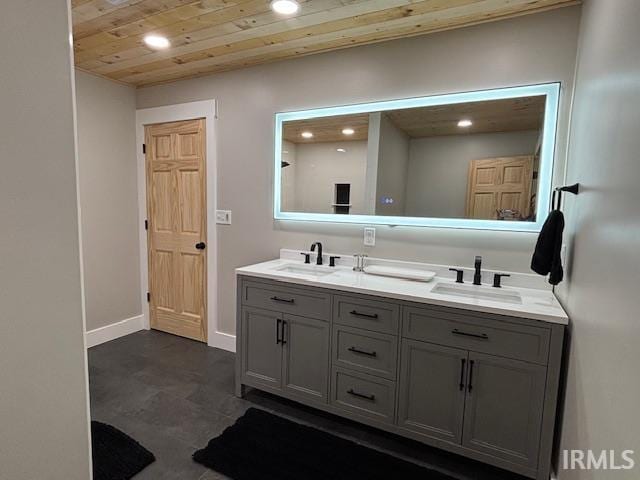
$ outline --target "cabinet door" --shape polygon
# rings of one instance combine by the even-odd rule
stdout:
[[[245,307],[242,310],[242,370],[243,380],[250,384],[267,386],[273,388],[281,388],[282,372],[282,349],[278,337],[282,319],[282,314],[253,308]]]
[[[457,443],[461,443],[463,413],[464,409],[466,376],[468,351],[406,339],[402,340],[398,426],[424,436]]]
[[[294,395],[313,401],[327,403],[328,397],[329,347],[329,322],[309,318],[290,315],[284,315],[284,342],[283,389]]]
[[[463,446],[524,466],[535,468],[537,464],[545,384],[546,371],[545,367],[524,362],[471,352],[469,356],[469,364],[466,405],[465,410]]]

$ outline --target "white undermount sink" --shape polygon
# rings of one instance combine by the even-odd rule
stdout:
[[[466,285],[443,283],[439,283],[432,289],[432,293],[446,295],[451,295],[468,298],[472,298],[514,304],[522,304],[522,300],[519,293],[511,290],[502,290],[497,288],[471,285]]]
[[[287,264],[276,269],[277,271],[282,272],[301,275],[309,275],[313,276],[320,277],[332,274],[335,270],[331,267],[303,264]]]

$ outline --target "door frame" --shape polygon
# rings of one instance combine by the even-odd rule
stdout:
[[[147,233],[143,224],[147,218],[146,161],[143,146],[145,139],[145,125],[164,123],[205,118],[205,137],[206,147],[205,166],[207,195],[206,193],[207,249],[207,317],[208,345],[230,351],[235,351],[235,336],[218,331],[217,270],[217,234],[215,216],[217,191],[216,187],[217,169],[217,149],[216,134],[217,105],[215,99],[208,100],[144,109],[137,109],[136,114],[136,140],[138,203],[138,219],[140,255],[140,274],[141,298],[144,328],[150,330],[149,306],[146,295],[149,290],[148,267],[148,252]]]

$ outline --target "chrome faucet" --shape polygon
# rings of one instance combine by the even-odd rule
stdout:
[[[317,245],[318,248],[316,265],[322,265],[323,263],[323,247],[321,242],[316,242],[311,245],[310,251],[314,252]]]
[[[475,259],[475,272],[474,276],[473,285],[481,285],[481,271],[482,257],[480,256],[476,256]]]

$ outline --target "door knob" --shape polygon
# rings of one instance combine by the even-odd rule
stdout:
[[[195,245],[196,250],[197,249],[200,250],[204,250],[206,248],[206,244],[204,242],[200,242]]]

